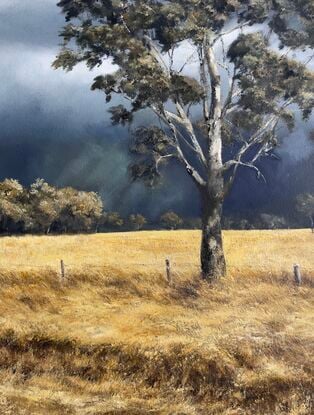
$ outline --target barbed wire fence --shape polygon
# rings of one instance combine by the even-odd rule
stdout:
[[[108,261],[102,264],[96,264],[92,262],[80,263],[73,263],[62,260],[57,260],[53,263],[45,264],[17,263],[10,265],[0,266],[0,273],[23,271],[52,271],[60,276],[61,281],[65,281],[69,274],[80,272],[86,272],[90,270],[96,271],[121,270],[129,270],[132,272],[142,272],[146,270],[152,271],[164,274],[167,281],[170,285],[174,282],[174,278],[182,276],[184,273],[192,271],[201,272],[200,264],[190,261],[182,262],[178,257],[174,258],[169,256],[164,259],[157,259],[153,261],[141,262],[126,262],[124,261],[120,264],[115,261]],[[243,270],[258,273],[272,275],[278,274],[278,271],[269,269],[266,264],[260,265],[238,265],[227,263],[227,269],[230,271],[235,271],[241,274]],[[298,286],[302,284],[302,273],[309,275],[312,271],[302,267],[302,272],[299,264],[293,264],[290,269],[283,269],[279,271],[282,274],[288,275],[292,273],[295,282]]]

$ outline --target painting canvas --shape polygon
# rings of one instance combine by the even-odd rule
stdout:
[[[0,413],[6,415],[306,415],[313,413],[314,149],[314,128],[312,112],[314,101],[314,1],[310,0],[0,0],[0,351]]]

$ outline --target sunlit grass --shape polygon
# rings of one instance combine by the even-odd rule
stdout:
[[[310,413],[313,369],[313,256],[314,238],[310,231],[305,230],[273,231],[225,232],[224,240],[229,268],[227,278],[212,286],[199,280],[198,259],[199,231],[147,232],[120,234],[7,238],[0,239],[0,394],[0,413],[7,414],[177,414],[279,414],[306,415]],[[304,281],[301,287],[294,286],[292,267],[297,261],[302,267]],[[173,285],[169,287],[165,275],[165,258],[171,258],[173,273]],[[66,280],[60,281],[60,258],[66,263]]]
[[[60,258],[64,259],[66,265],[71,268],[114,266],[127,269],[135,266],[148,271],[160,271],[166,258],[170,258],[179,271],[193,269],[199,265],[199,249],[200,231],[160,231],[158,232],[147,232],[60,236],[31,236],[0,238],[0,267],[26,269],[45,266],[58,267]],[[309,230],[289,230],[263,231],[225,231],[224,236],[224,243],[229,271],[229,275],[236,274],[238,270],[243,274],[251,271],[282,272],[290,272],[294,263],[300,263],[304,269],[310,271],[313,266],[312,256],[313,252],[313,236]]]

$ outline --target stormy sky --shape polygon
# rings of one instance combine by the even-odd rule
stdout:
[[[171,208],[188,216],[195,216],[198,212],[197,195],[188,178],[175,166],[168,167],[162,186],[156,190],[148,189],[139,184],[131,184],[127,175],[127,166],[130,160],[127,148],[129,130],[125,128],[111,126],[102,95],[90,91],[90,83],[97,73],[112,71],[110,64],[105,64],[100,70],[91,72],[81,65],[69,73],[52,70],[51,64],[57,54],[59,41],[58,32],[65,22],[56,5],[56,0],[0,0],[0,171],[0,180],[6,177],[18,178],[25,185],[40,177],[58,186],[70,185],[86,190],[94,190],[100,192],[108,209],[120,210],[124,214],[131,212],[141,212],[153,218],[161,212]],[[300,192],[314,190],[313,144],[307,137],[313,126],[313,118],[308,124],[298,122],[298,129],[292,134],[283,131],[280,161],[266,161],[263,167],[267,180],[267,185],[256,181],[254,174],[242,171],[234,189],[226,204],[226,211],[246,215],[253,211],[282,213],[289,214],[295,195]],[[141,121],[150,121],[145,114]]]

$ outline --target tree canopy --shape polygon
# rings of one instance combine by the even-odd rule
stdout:
[[[183,223],[183,219],[176,213],[172,211],[168,211],[161,215],[160,220],[161,226],[167,229],[176,229],[182,225]]]
[[[309,218],[312,230],[314,233],[314,194],[308,193],[304,193],[306,194],[301,194],[297,197],[296,206],[297,210],[303,215]]]
[[[134,230],[140,230],[147,224],[147,220],[146,219],[143,215],[139,214],[131,214],[128,218],[128,225]]]
[[[226,169],[236,169],[248,151],[257,144],[262,144],[247,165],[253,166],[260,156],[269,154],[277,144],[276,128],[281,120],[293,129],[294,115],[290,108],[292,104],[297,104],[307,119],[313,105],[313,75],[304,64],[291,59],[288,53],[281,54],[271,48],[269,40],[271,32],[278,36],[281,47],[304,48],[313,46],[313,2],[304,0],[191,0],[171,1],[63,0],[58,3],[65,15],[68,23],[60,34],[63,39],[63,47],[53,66],[71,70],[78,63],[85,62],[90,69],[100,65],[109,58],[118,69],[115,73],[96,77],[91,89],[104,91],[108,103],[114,94],[121,94],[129,102],[111,107],[112,122],[124,124],[132,122],[135,112],[149,107],[162,121],[163,126],[141,127],[136,130],[131,149],[140,156],[130,168],[133,178],[140,178],[153,185],[160,174],[159,167],[170,158],[178,158],[190,169],[192,164],[174,142],[173,131],[177,124],[188,130],[189,137],[177,138],[189,140],[194,151],[204,164],[206,156],[202,145],[196,137],[200,132],[184,114],[186,108],[202,103],[204,107],[204,116],[200,125],[205,129],[210,128],[210,111],[208,77],[214,83],[215,73],[203,67],[208,49],[224,41],[224,36],[238,29],[236,40],[224,52],[222,67],[224,66],[231,80],[229,94],[225,97],[223,127],[224,144],[246,141],[244,137],[251,136],[250,144],[238,149],[235,159],[226,165]],[[192,44],[192,53],[180,67],[176,63],[176,51],[186,40]],[[242,33],[244,28],[261,22],[269,28],[269,33]],[[197,59],[202,67],[197,77],[190,76],[186,70]],[[176,107],[176,112],[170,113],[168,108],[171,101]]]
[[[312,0],[104,0],[61,0],[58,4],[65,16],[67,23],[60,35],[63,40],[61,50],[54,63],[55,68],[70,70],[83,61],[91,70],[109,59],[116,69],[113,73],[100,75],[93,80],[92,89],[104,92],[107,104],[116,93],[124,98],[119,105],[109,107],[113,124],[132,124],[138,111],[150,110],[155,118],[150,125],[138,126],[134,129],[130,145],[131,152],[136,156],[129,170],[134,180],[140,179],[151,185],[155,185],[161,175],[161,167],[172,159],[181,163],[200,191],[202,210],[203,239],[201,256],[204,275],[225,273],[221,231],[221,215],[224,198],[230,190],[239,168],[248,168],[265,180],[257,162],[264,156],[275,156],[274,150],[278,144],[279,130],[284,125],[293,130],[296,108],[300,110],[304,119],[308,119],[314,103],[314,74],[306,67],[311,57],[303,61],[293,59],[293,50],[309,51],[314,41],[313,25],[314,5]]]
[[[51,230],[55,232],[84,232],[94,230],[103,213],[103,203],[99,195],[93,192],[88,192],[80,191],[70,187],[62,188],[58,188],[49,184],[42,179],[38,179],[27,188],[22,186],[17,180],[9,179],[5,179],[0,185],[0,232],[17,233],[25,232],[40,233],[49,233]]]

